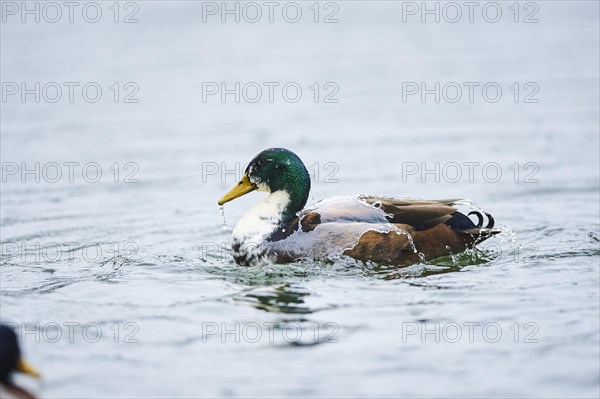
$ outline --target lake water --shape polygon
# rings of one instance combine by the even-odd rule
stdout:
[[[246,3],[137,1],[80,3],[70,11],[67,6],[28,2],[29,15],[20,2],[3,2],[1,33],[2,100],[1,119],[1,320],[18,324],[26,357],[45,374],[42,383],[18,379],[44,397],[347,396],[442,397],[596,397],[600,396],[599,46],[599,4],[593,1],[480,2],[472,9],[461,3],[366,1]],[[241,267],[234,264],[216,200],[236,183],[246,162],[266,147],[286,147],[297,153],[311,170],[313,186],[309,203],[334,195],[375,194],[422,198],[468,198],[491,214],[506,232],[485,243],[479,252],[398,270],[348,262]],[[229,228],[264,194],[253,193],[224,207]]]

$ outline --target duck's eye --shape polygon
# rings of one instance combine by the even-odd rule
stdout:
[[[263,165],[267,162],[266,161],[265,159],[261,159],[259,160],[258,161],[258,165]]]

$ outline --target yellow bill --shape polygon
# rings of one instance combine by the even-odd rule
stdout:
[[[20,358],[17,363],[16,368],[16,370],[25,374],[32,376],[32,377],[41,378],[41,374],[34,368],[29,364],[22,358]]]
[[[248,177],[247,172],[242,178],[239,183],[235,186],[226,194],[220,199],[217,204],[222,205],[228,202],[244,195],[248,193],[257,189],[255,185],[251,183]]]

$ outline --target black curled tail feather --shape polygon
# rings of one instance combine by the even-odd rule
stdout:
[[[478,222],[475,226],[479,228],[483,228],[490,229],[494,227],[495,221],[493,217],[489,213],[485,212],[482,213],[477,211],[472,211],[468,213],[469,216],[473,214],[478,218]],[[483,214],[485,214],[488,220],[488,222],[485,227],[483,226],[484,222],[484,218]]]
[[[451,218],[444,223],[455,230],[462,231],[470,231],[474,229],[490,229],[494,227],[495,221],[491,215],[487,213],[483,213],[476,211],[472,211],[468,213],[469,216],[457,211],[451,214]],[[474,223],[472,219],[468,217],[471,215],[475,215],[477,218],[477,223]],[[487,224],[484,226],[485,221],[487,216]]]

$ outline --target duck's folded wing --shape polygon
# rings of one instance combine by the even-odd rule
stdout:
[[[453,205],[458,200],[454,199],[448,200],[414,200],[400,199],[385,197],[365,196],[359,198],[372,206],[382,209],[387,215],[389,222],[396,224],[404,224],[412,226],[417,231],[426,230],[439,224],[447,222],[457,210]]]

